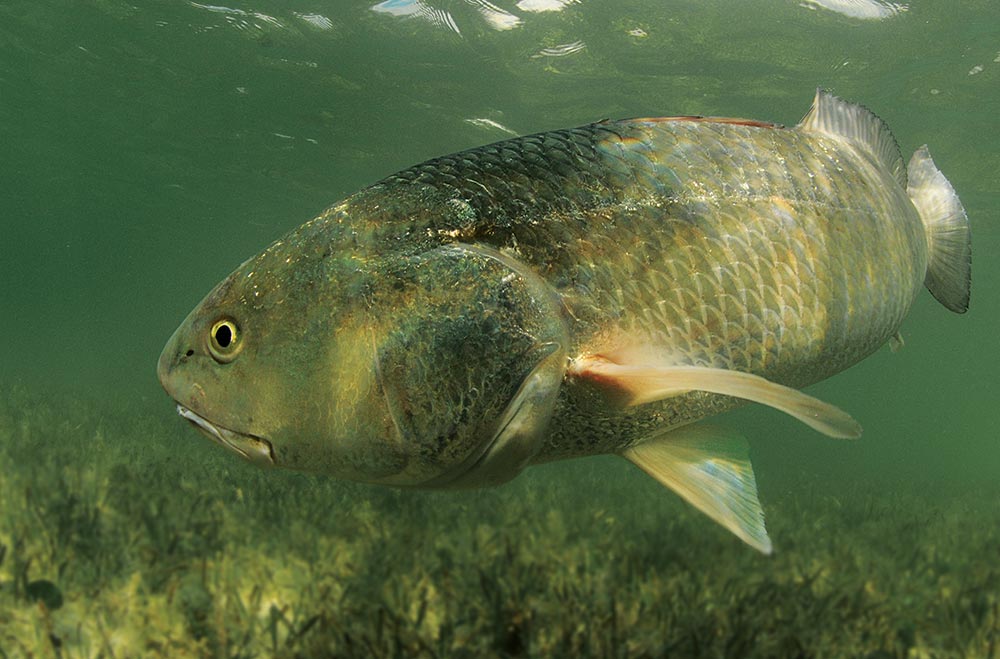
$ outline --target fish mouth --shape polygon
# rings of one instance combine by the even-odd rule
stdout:
[[[195,426],[198,430],[217,443],[235,452],[252,463],[262,466],[272,466],[276,463],[271,443],[261,437],[228,429],[215,424],[182,405],[178,404],[177,409],[178,414]]]

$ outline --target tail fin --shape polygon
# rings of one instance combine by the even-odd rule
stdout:
[[[969,221],[959,199],[952,186],[935,165],[926,146],[922,146],[913,154],[908,167],[908,182],[907,191],[923,222],[928,239],[928,268],[925,278],[925,285],[936,299],[949,309],[957,313],[964,313],[968,308],[970,297],[971,273],[971,242]]]

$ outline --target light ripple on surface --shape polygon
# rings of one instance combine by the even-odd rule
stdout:
[[[463,121],[473,125],[498,130],[513,136],[520,135],[517,132],[491,119],[485,118],[467,118]]]
[[[203,9],[215,13],[220,13],[225,15],[227,20],[231,22],[238,28],[243,29],[249,26],[250,24],[248,19],[255,19],[279,28],[285,28],[285,25],[279,20],[269,15],[258,12],[246,11],[239,9],[235,9],[223,6],[209,5],[198,3],[192,1],[188,3],[197,8]],[[259,25],[253,25],[259,28]]]
[[[333,24],[331,20],[325,16],[319,14],[292,12],[300,19],[321,30],[329,30],[333,29]]]
[[[466,2],[476,8],[487,23],[495,29],[500,31],[513,29],[522,25],[522,19],[517,16],[506,11],[486,0],[466,0]]]
[[[850,17],[868,20],[879,20],[890,18],[908,10],[908,5],[902,3],[886,2],[879,0],[803,0],[800,5],[807,8],[814,9],[821,8],[833,11]]]
[[[523,11],[541,13],[539,12],[560,11],[572,4],[577,4],[581,0],[520,0],[516,5],[517,8]]]
[[[532,56],[532,58],[551,57],[560,57],[572,54],[580,51],[586,48],[586,44],[580,40],[573,42],[543,49]]]
[[[460,30],[449,12],[445,10],[434,8],[419,0],[386,0],[370,7],[374,11],[401,17],[414,17],[421,18],[436,26],[446,28],[460,34]]]

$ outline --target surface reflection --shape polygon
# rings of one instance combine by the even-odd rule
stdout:
[[[386,0],[371,7],[373,11],[384,13],[399,17],[413,17],[425,20],[436,26],[447,28],[461,35],[461,33],[451,14],[445,10],[434,8],[419,0]]]
[[[854,18],[869,20],[879,20],[890,18],[908,10],[908,5],[894,2],[883,2],[879,0],[804,0],[800,5],[812,9],[820,8],[836,12]]]

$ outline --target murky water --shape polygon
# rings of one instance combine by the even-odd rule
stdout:
[[[759,656],[1000,656],[998,367],[995,336],[1000,240],[1000,3],[979,1],[777,0],[723,1],[423,0],[202,3],[91,1],[0,3],[0,434],[0,656],[95,656],[440,655]],[[903,327],[904,349],[884,351],[810,391],[850,412],[866,429],[859,443],[828,440],[768,410],[747,408],[720,419],[748,436],[777,555],[760,558],[644,476],[611,458],[542,467],[497,491],[453,494],[397,492],[255,469],[219,452],[178,418],[155,380],[155,361],[170,332],[212,285],[271,241],[352,191],[422,159],[516,135],[617,117],[696,114],[744,117],[793,124],[806,112],[817,85],[871,108],[890,125],[906,157],[925,142],[964,202],[973,226],[973,294],[969,314],[953,316],[923,292]],[[834,619],[842,636],[822,631]]]

